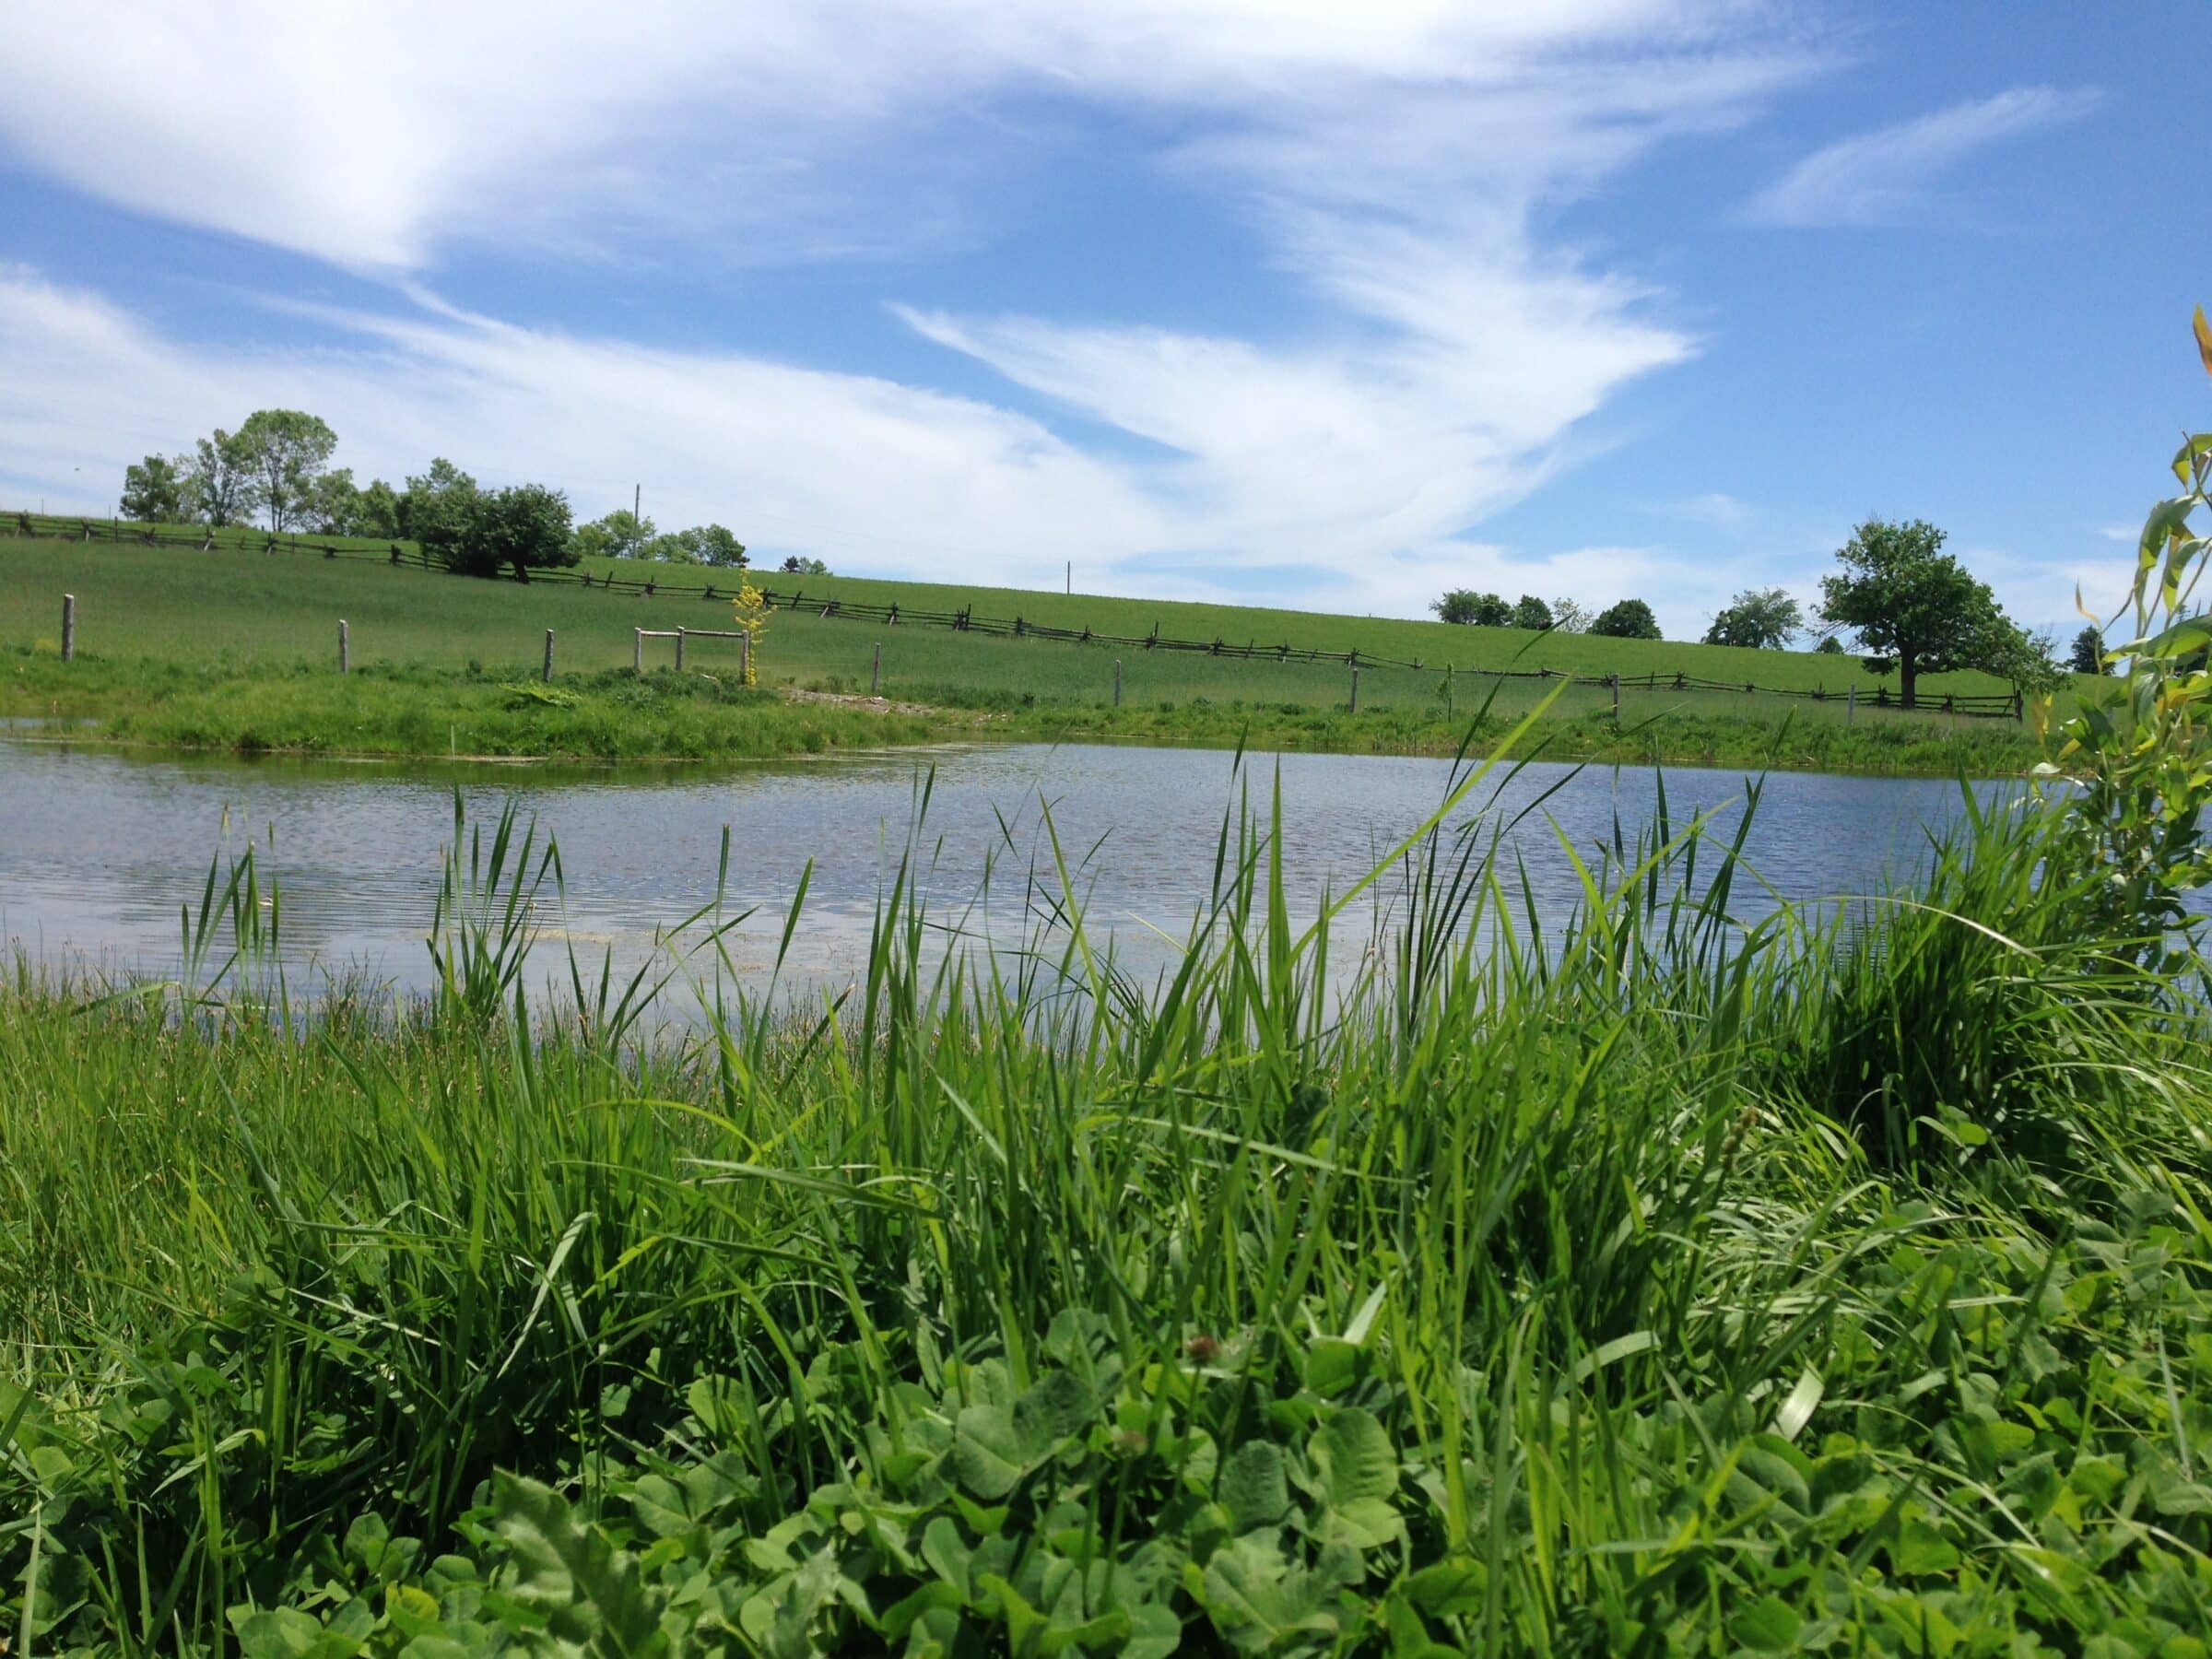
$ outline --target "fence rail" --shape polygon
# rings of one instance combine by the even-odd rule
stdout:
[[[1883,684],[1866,695],[1824,688],[1783,688],[1708,678],[1681,672],[1626,676],[1574,674],[1565,670],[1487,668],[1390,657],[1362,651],[1171,637],[1160,634],[1125,635],[976,614],[971,606],[953,610],[918,608],[759,587],[766,607],[883,625],[942,628],[982,635],[1184,653],[1242,661],[1421,670],[1490,679],[1565,680],[1577,687],[1754,695],[1902,710],[1906,705]],[[379,549],[286,533],[218,531],[68,516],[0,512],[0,521],[12,535],[207,549],[217,547],[388,564],[394,567],[443,572],[445,566],[412,544],[391,541]],[[562,569],[533,571],[528,582],[576,585],[612,595],[735,600],[737,582],[691,583]],[[2018,693],[1947,693],[1924,695],[1912,711],[1984,718],[2019,718],[2022,708]]]

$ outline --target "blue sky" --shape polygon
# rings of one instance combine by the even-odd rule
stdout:
[[[2212,125],[2185,65],[2207,17],[2202,6],[1896,7],[1577,0],[1545,6],[1064,0],[1050,8],[913,0],[433,6],[85,5],[12,17],[0,134],[0,501],[110,511],[124,463],[274,404],[328,418],[357,476],[399,477],[446,453],[486,479],[555,482],[585,517],[628,502],[634,483],[662,525],[722,521],[769,559],[802,551],[843,571],[1054,587],[1070,559],[1080,588],[1416,615],[1446,585],[1653,603],[1669,635],[1695,634],[1737,587],[1780,583],[1809,598],[1833,550],[1865,513],[1931,518],[2023,622],[2068,624],[2076,582],[2109,604],[2180,428],[2206,415],[2186,318],[2212,287],[2198,171]]]

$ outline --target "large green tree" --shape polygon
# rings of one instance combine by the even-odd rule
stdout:
[[[573,533],[579,556],[626,558],[640,557],[656,536],[653,520],[619,509],[577,527]]]
[[[400,534],[418,542],[425,552],[456,568],[481,494],[476,480],[448,459],[438,456],[422,475],[409,476],[407,491],[399,500]]]
[[[300,515],[300,526],[333,535],[352,535],[360,534],[362,491],[355,485],[351,468],[334,468],[324,472],[315,479]]]
[[[450,568],[464,574],[490,578],[510,568],[518,580],[527,581],[530,570],[573,565],[581,556],[573,547],[571,512],[565,495],[547,486],[527,484],[474,495],[458,535],[438,548]]]
[[[246,470],[253,481],[253,503],[265,512],[273,533],[300,528],[313,521],[316,488],[338,442],[335,431],[320,418],[298,410],[266,409],[252,413],[235,435]]]
[[[640,550],[639,558],[669,562],[743,569],[749,562],[745,547],[728,528],[718,524],[698,525],[655,536]]]
[[[179,523],[190,516],[187,508],[187,463],[151,453],[140,463],[126,466],[124,486],[119,505],[122,517],[144,523]]]
[[[2072,646],[2070,666],[2073,673],[2102,677],[2110,674],[2110,669],[2104,659],[2104,646],[2101,630],[2093,625],[2083,629],[2077,634]]]
[[[186,465],[185,500],[188,518],[218,527],[239,524],[250,516],[254,503],[253,482],[246,452],[237,436],[218,429],[210,437],[198,440]]]
[[[1851,629],[1869,655],[1867,668],[1877,674],[1899,673],[1902,707],[1914,708],[1920,676],[1969,668],[2018,667],[2019,631],[2004,615],[1989,587],[1942,550],[1946,533],[1923,520],[1900,523],[1869,518],[1836,555],[1842,569],[1823,578],[1820,615],[1824,623]]]
[[[1512,615],[1512,625],[1520,629],[1541,631],[1551,629],[1554,624],[1552,608],[1540,597],[1524,594],[1514,606]]]
[[[1454,624],[1487,627],[1505,627],[1512,621],[1512,606],[1496,593],[1481,593],[1469,589],[1450,590],[1430,606],[1441,620]]]
[[[1745,590],[1717,614],[1704,639],[1703,643],[1759,649],[1783,649],[1801,628],[1803,619],[1799,604],[1780,587]]]
[[[386,480],[376,478],[359,491],[356,535],[390,539],[402,535],[402,498]]]
[[[1594,635],[1656,641],[1662,638],[1661,630],[1650,606],[1639,597],[1618,601],[1592,620],[1588,631]]]

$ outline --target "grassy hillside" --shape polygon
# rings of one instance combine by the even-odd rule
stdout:
[[[766,688],[867,693],[878,646],[885,696],[948,712],[938,729],[1234,743],[1240,736],[1290,747],[1449,751],[1493,686],[1470,670],[1542,666],[1578,674],[1675,674],[1834,692],[1830,704],[1738,694],[1630,690],[1621,699],[1629,742],[1613,727],[1604,688],[1571,688],[1553,705],[1559,753],[1942,771],[1959,762],[2003,769],[2027,758],[2017,725],[1861,710],[1847,734],[1842,692],[1855,682],[1865,699],[1877,684],[1851,659],[1230,607],[771,574],[762,579],[788,593],[1025,617],[1040,623],[1371,652],[1422,660],[1424,668],[1363,667],[1353,713],[1350,674],[1342,665],[1261,662],[862,623],[801,610],[772,614],[758,665]],[[547,629],[555,630],[558,684],[629,667],[637,628],[727,627],[728,606],[692,595],[628,596],[567,583],[482,582],[306,552],[184,549],[94,542],[0,537],[0,712],[124,721],[147,741],[171,741],[178,698],[208,705],[192,726],[203,741],[224,742],[222,714],[273,675],[304,676],[278,696],[290,717],[283,747],[359,747],[377,731],[406,750],[434,726],[466,751],[466,735],[426,713],[415,735],[354,718],[316,678],[335,666],[337,621],[348,622],[353,668],[428,686],[442,675],[502,684],[535,678]],[[485,735],[480,752],[689,752],[617,747],[520,750],[541,734],[530,724]],[[734,641],[691,641],[686,666],[727,684],[738,667]],[[1500,686],[1492,712],[1500,722],[1528,709],[1548,688],[1517,679]],[[78,662],[58,671],[62,593],[76,595]],[[1983,676],[1932,677],[1929,693],[1994,689]],[[298,741],[323,718],[341,724],[324,744]],[[672,641],[648,641],[648,665],[672,662]],[[727,577],[653,567],[684,584]],[[1122,662],[1124,705],[1112,706],[1115,660]]]
[[[1653,641],[1294,610],[848,577],[792,575],[768,571],[750,573],[757,583],[784,594],[941,611],[969,608],[981,615],[1124,636],[1143,636],[1153,630],[1174,638],[1343,652],[1464,670],[1545,669],[1578,675],[1672,674],[1790,690],[1829,689],[1840,696],[1854,682],[1865,697],[1881,682],[1866,674],[1856,657],[1711,646],[1681,641]],[[727,584],[722,573],[618,559],[591,559],[582,568],[596,575],[641,580],[654,576],[677,585]],[[1924,676],[1926,694],[2005,692],[2009,688],[1983,674]]]

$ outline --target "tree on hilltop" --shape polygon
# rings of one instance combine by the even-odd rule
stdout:
[[[1549,630],[1554,625],[1553,612],[1544,600],[1534,595],[1524,594],[1512,609],[1511,620],[1512,626],[1519,629],[1541,631]]]
[[[1501,596],[1494,593],[1479,593],[1468,588],[1449,591],[1431,604],[1430,609],[1444,622],[1461,625],[1486,627],[1505,627],[1511,624],[1512,608]]]
[[[1780,587],[1742,591],[1716,615],[1704,638],[1703,643],[1759,649],[1783,649],[1803,625],[1799,604]]]
[[[241,523],[254,510],[253,482],[245,448],[236,436],[218,429],[208,438],[199,439],[187,461],[184,477],[184,496],[187,518],[217,528]]]
[[[1870,655],[1868,671],[1886,676],[1894,667],[1900,678],[1901,707],[1914,708],[1919,677],[1967,668],[2019,668],[2022,636],[1999,607],[1990,589],[1950,556],[1941,553],[1946,533],[1923,520],[1899,524],[1870,517],[1836,555],[1844,569],[1823,578],[1820,617],[1826,624],[1851,628]]]
[[[252,479],[250,503],[266,513],[270,531],[279,533],[300,527],[312,513],[317,486],[338,442],[335,431],[321,418],[298,410],[266,409],[251,413],[235,436],[243,472]]]
[[[1663,637],[1654,615],[1647,603],[1638,597],[1618,601],[1594,618],[1588,630],[1591,634],[1608,637],[1657,641]]]
[[[121,517],[142,523],[180,523],[189,518],[187,463],[150,453],[142,462],[126,467],[124,489],[119,503]]]
[[[642,550],[656,538],[654,521],[622,508],[577,527],[573,535],[580,557],[639,558]]]

